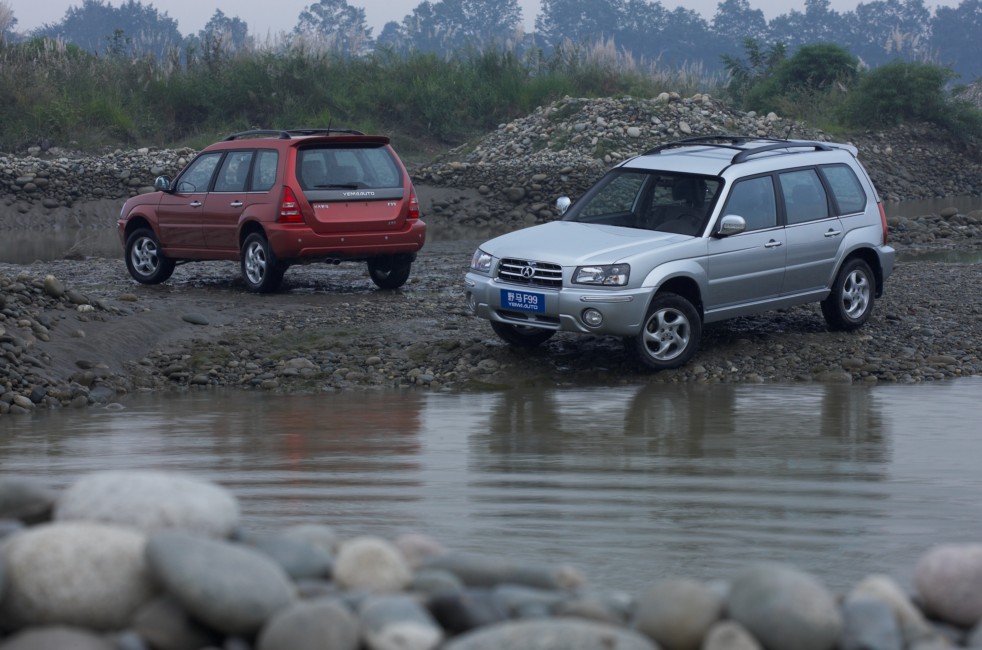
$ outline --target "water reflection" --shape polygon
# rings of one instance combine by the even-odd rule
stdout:
[[[567,562],[582,569],[594,584],[636,590],[655,578],[678,573],[705,578],[724,577],[751,560],[786,560],[820,574],[833,588],[843,589],[874,570],[906,579],[916,559],[933,543],[982,537],[982,478],[977,471],[980,380],[913,386],[710,386],[657,384],[586,389],[512,391],[475,394],[388,392],[289,397],[238,393],[198,393],[175,399],[134,399],[125,410],[59,411],[28,418],[0,417],[0,472],[46,476],[59,487],[85,472],[105,468],[177,468],[227,485],[240,498],[248,525],[263,528],[308,521],[328,522],[347,535],[371,533],[391,537],[407,531],[423,531],[455,548],[540,562]]]

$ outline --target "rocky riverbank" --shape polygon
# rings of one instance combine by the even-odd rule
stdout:
[[[425,247],[406,286],[396,292],[375,291],[363,265],[294,267],[286,275],[283,293],[256,296],[244,290],[234,262],[199,263],[181,266],[166,284],[147,287],[131,281],[121,259],[60,260],[26,265],[0,265],[0,415],[27,413],[38,408],[80,407],[117,401],[130,392],[234,389],[296,393],[354,390],[475,390],[537,385],[616,385],[623,382],[786,383],[813,382],[921,382],[982,374],[982,275],[978,270],[981,214],[903,220],[894,228],[901,258],[869,323],[857,332],[828,332],[816,304],[708,326],[698,355],[684,368],[656,373],[645,370],[619,339],[560,334],[538,349],[518,351],[500,342],[485,322],[472,318],[463,301],[461,282],[475,242],[436,242]],[[957,264],[920,260],[912,255],[929,247],[965,256],[977,261]]]
[[[562,650],[613,648],[624,650],[828,650],[852,648],[923,650],[982,646],[982,544],[941,545],[928,550],[915,567],[912,597],[887,575],[864,576],[845,594],[832,594],[818,577],[785,564],[757,564],[709,583],[678,576],[659,579],[639,594],[594,589],[576,567],[518,563],[503,557],[476,556],[444,548],[438,541],[416,533],[393,540],[367,536],[341,539],[327,522],[288,527],[277,531],[255,531],[240,519],[237,498],[218,485],[177,473],[112,471],[84,475],[59,493],[31,478],[0,478],[0,650],[147,650],[248,649],[265,650],[491,650],[515,649]]]

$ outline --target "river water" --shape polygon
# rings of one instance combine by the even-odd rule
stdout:
[[[888,573],[907,586],[916,560],[936,542],[982,541],[982,474],[979,470],[982,379],[967,379],[914,385],[628,385],[604,388],[520,390],[487,393],[361,392],[288,397],[244,392],[195,392],[178,396],[134,396],[115,408],[46,411],[30,416],[0,418],[0,473],[43,477],[58,488],[93,470],[146,468],[178,470],[225,485],[240,499],[245,527],[267,529],[298,522],[329,523],[344,536],[371,534],[392,538],[404,532],[425,532],[451,548],[539,563],[573,565],[595,586],[638,592],[658,577],[682,575],[704,579],[725,578],[750,561],[781,559],[816,573],[832,588],[842,592],[872,572]]]

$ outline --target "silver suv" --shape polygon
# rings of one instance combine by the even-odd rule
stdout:
[[[642,362],[654,370],[681,367],[695,355],[705,323],[818,301],[830,329],[853,330],[865,324],[894,264],[895,250],[887,245],[886,221],[878,195],[851,145],[792,140],[757,139],[738,136],[709,136],[665,144],[617,165],[572,205],[564,196],[557,203],[563,219],[496,237],[478,247],[465,278],[466,298],[475,315],[489,320],[494,331],[509,344],[527,347],[539,345],[560,331],[629,337]]]

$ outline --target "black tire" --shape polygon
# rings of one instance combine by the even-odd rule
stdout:
[[[243,243],[240,256],[241,274],[248,289],[253,292],[260,293],[267,293],[275,291],[279,288],[286,268],[278,262],[265,236],[259,232],[248,235]]]
[[[412,257],[404,255],[393,255],[368,259],[367,264],[369,273],[372,280],[380,289],[396,289],[404,285],[408,279],[411,271]]]
[[[509,344],[517,347],[530,348],[536,347],[552,338],[556,332],[555,330],[526,326],[509,324],[496,321],[490,321],[491,326],[495,333],[503,340]]]
[[[833,283],[830,294],[821,304],[822,313],[830,329],[846,331],[857,329],[867,322],[873,310],[876,290],[876,279],[868,264],[863,259],[855,258],[846,262],[839,271]]]
[[[686,364],[696,353],[701,339],[702,322],[698,312],[689,300],[672,293],[662,293],[655,296],[650,305],[641,330],[634,338],[635,348],[642,362],[651,369],[662,370],[680,367]]]
[[[158,284],[167,280],[173,273],[176,264],[174,260],[167,257],[162,253],[158,239],[151,229],[142,228],[134,231],[127,239],[125,247],[125,260],[128,271],[135,280],[143,284]]]

